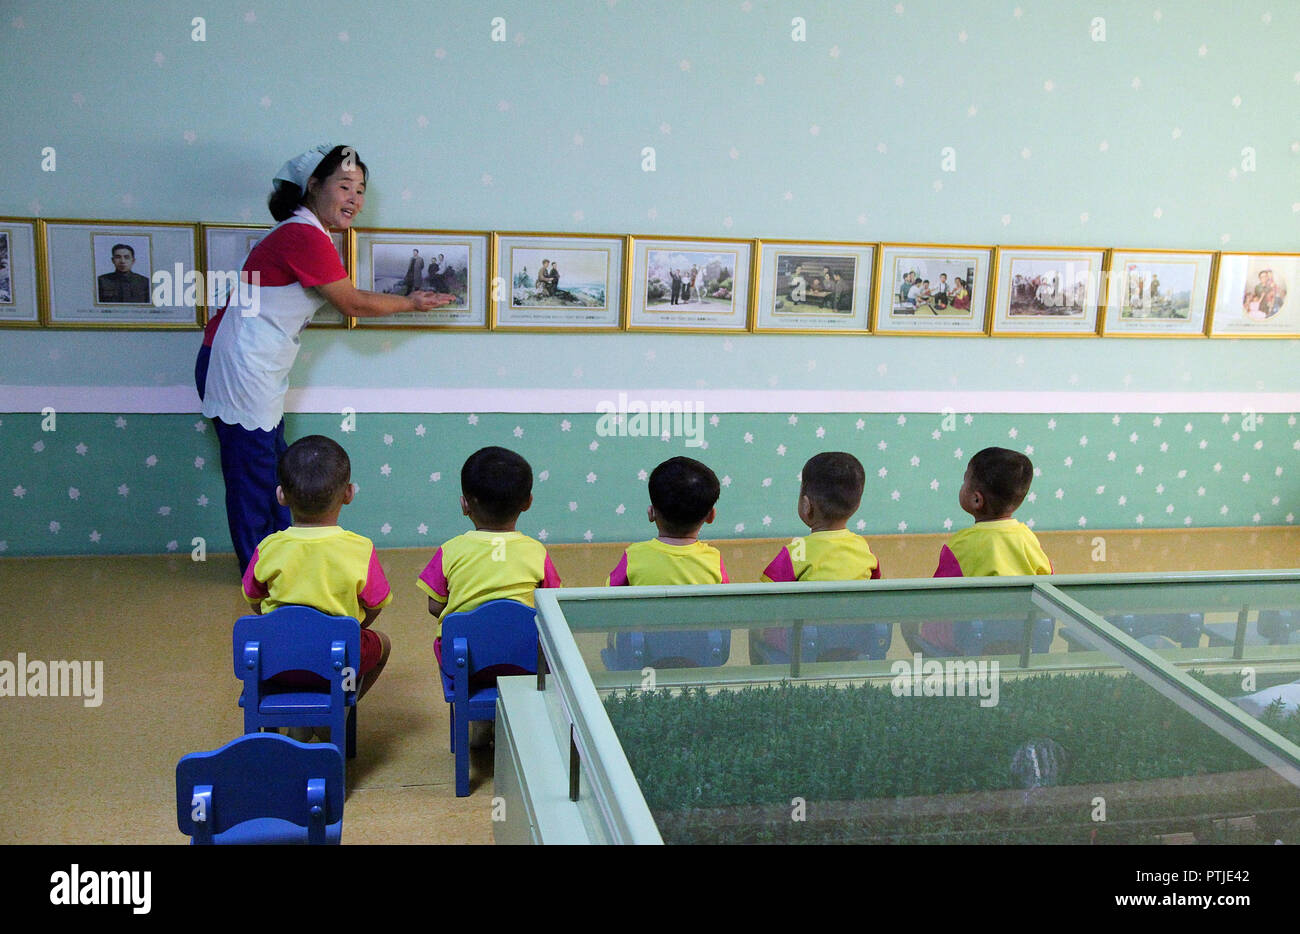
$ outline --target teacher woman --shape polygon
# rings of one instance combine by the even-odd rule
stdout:
[[[346,315],[356,317],[380,316],[406,311],[424,311],[449,303],[454,297],[425,291],[400,296],[355,289],[327,231],[347,229],[364,206],[368,171],[350,146],[319,146],[285,163],[274,178],[268,207],[277,224],[252,250],[244,264],[240,279],[253,287],[233,290],[224,307],[208,323],[196,364],[196,381],[204,416],[212,419],[220,445],[229,527],[242,574],[261,539],[292,524],[289,512],[276,498],[278,461],[286,449],[283,413],[290,372],[300,347],[300,335],[316,311],[327,302]]]

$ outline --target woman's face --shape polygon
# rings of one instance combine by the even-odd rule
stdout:
[[[308,181],[311,191],[307,204],[325,227],[335,229],[347,229],[365,205],[365,175],[359,167],[346,168],[343,162],[333,172],[323,183],[315,179]]]

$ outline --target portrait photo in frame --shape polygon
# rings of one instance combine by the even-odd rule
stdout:
[[[414,291],[428,291],[453,296],[453,302],[425,312],[412,311],[383,316],[354,319],[353,326],[364,328],[420,328],[480,330],[487,327],[487,279],[490,234],[483,232],[465,232],[406,229],[355,228],[355,277],[357,288],[405,297]]]
[[[1109,256],[1103,312],[1101,316],[1101,333],[1105,336],[1204,337],[1206,329],[1206,314],[1210,292],[1214,253],[1210,251],[1171,251],[1112,249]]]
[[[37,245],[40,240],[38,232],[38,220],[0,217],[0,327],[35,327],[40,325],[44,278],[40,273]]]
[[[48,324],[53,327],[166,328],[196,328],[202,319],[203,299],[192,286],[198,265],[198,234],[195,225],[167,222],[52,220],[45,223],[45,242],[49,281]]]
[[[1016,246],[995,248],[994,259],[993,310],[990,333],[997,335],[1039,336],[1097,336],[1099,304],[1105,249],[1096,248]]]
[[[1221,252],[1218,257],[1209,328],[1209,336],[1254,337],[1300,337],[1300,298],[1295,291],[1300,282],[1300,253],[1255,253]]]
[[[633,239],[630,281],[628,327],[633,330],[743,331],[749,328],[750,277],[754,243],[749,240],[734,241],[687,237],[672,239]]]
[[[758,268],[754,328],[755,332],[796,333],[868,333],[875,250],[874,244],[773,240],[756,242]]]
[[[620,235],[505,232],[494,235],[494,274],[501,288],[492,306],[491,327],[496,330],[540,330],[609,331],[621,328],[624,302],[624,265],[627,249],[626,238]]]
[[[988,246],[959,245],[899,244],[881,244],[873,332],[880,334],[926,335],[941,334],[980,336],[986,334],[992,248]]]

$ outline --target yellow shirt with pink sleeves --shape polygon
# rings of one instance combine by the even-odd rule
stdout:
[[[263,614],[284,605],[306,605],[332,616],[351,616],[363,622],[366,608],[382,608],[392,601],[391,589],[378,560],[373,544],[368,538],[336,526],[323,527],[292,527],[268,536],[258,545],[246,570],[243,581],[244,598],[251,604],[260,604]]]
[[[453,538],[439,548],[417,579],[417,586],[429,596],[446,605],[439,618],[436,635],[441,636],[441,620],[451,613],[467,611],[491,600],[512,599],[534,607],[533,591],[538,587],[560,587],[560,579],[544,546],[539,542],[517,531],[510,532],[474,530]]]

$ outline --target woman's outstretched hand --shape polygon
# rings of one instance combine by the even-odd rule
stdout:
[[[413,309],[417,311],[426,311],[452,303],[456,301],[456,297],[450,294],[425,291],[414,291],[409,296],[413,305]]]

